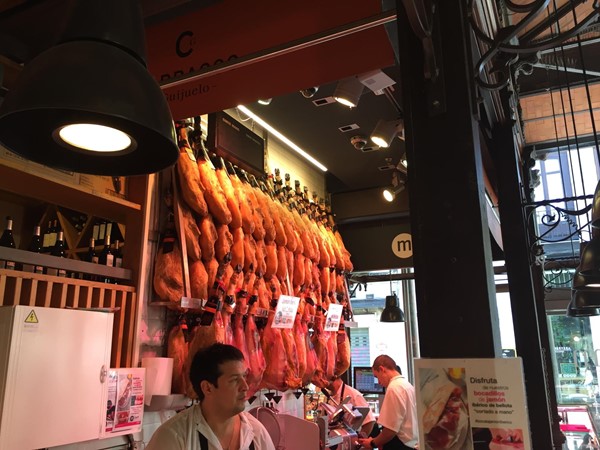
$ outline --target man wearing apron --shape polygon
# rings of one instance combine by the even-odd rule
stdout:
[[[382,429],[381,433],[374,438],[359,439],[359,443],[366,449],[380,448],[384,450],[399,450],[414,449],[418,441],[416,402],[415,389],[400,373],[394,360],[389,355],[380,355],[375,360],[372,367],[379,384],[386,388],[386,392],[380,411],[378,422]]]
[[[198,352],[193,359],[190,371],[190,380],[198,397],[200,402],[173,417],[158,428],[145,450],[276,450],[266,429],[256,418],[244,411],[248,387],[243,355],[240,350],[230,345],[222,344],[214,344]]]

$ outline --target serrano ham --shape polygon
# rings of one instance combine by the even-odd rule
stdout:
[[[184,327],[187,328],[187,325],[183,324],[178,324],[173,327],[169,333],[167,349],[167,357],[173,358],[172,387],[172,392],[178,394],[184,394],[186,386],[186,376],[184,373],[184,365],[188,355],[188,344],[185,339],[184,331]]]
[[[208,215],[208,209],[203,192],[204,188],[201,183],[196,159],[187,139],[187,133],[183,127],[179,129],[179,141],[180,153],[177,164],[177,168],[179,176],[179,182],[181,189],[182,196],[189,207],[202,216]]]
[[[179,249],[179,245],[172,236],[165,236],[155,259],[153,283],[154,289],[159,298],[164,301],[175,302],[179,302],[184,293],[183,282],[182,255]]]
[[[198,159],[198,167],[201,183],[204,188],[203,192],[209,211],[215,220],[221,224],[229,224],[232,220],[232,216],[227,205],[227,200],[219,182],[215,170],[200,138],[194,147],[199,148],[203,157]]]

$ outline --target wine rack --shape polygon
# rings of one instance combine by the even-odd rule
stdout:
[[[129,366],[134,354],[134,338],[137,308],[136,292],[134,287],[96,282],[38,274],[12,270],[0,269],[0,306],[7,306],[20,305],[65,308],[80,308],[100,310],[115,313],[114,318],[111,359],[111,367],[124,367]],[[55,258],[50,256],[37,255],[48,258]],[[11,249],[0,249],[4,250],[20,251]]]

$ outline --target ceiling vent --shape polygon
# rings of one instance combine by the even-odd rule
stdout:
[[[360,149],[363,153],[365,153],[380,150],[380,147],[376,146],[367,146]],[[382,170],[381,167],[380,170]]]
[[[353,123],[355,124],[351,124],[343,126],[338,128],[340,132],[345,133],[349,131],[357,130],[360,128],[357,124]]]
[[[330,104],[336,103],[335,99],[331,96],[327,97],[323,97],[312,101],[313,104],[318,107]]]
[[[383,171],[387,171],[396,169],[396,165],[392,163],[392,158],[385,158],[386,164],[386,165],[378,167],[378,170]]]

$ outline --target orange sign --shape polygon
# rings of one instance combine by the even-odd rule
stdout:
[[[348,76],[394,65],[393,51],[383,25],[365,29],[350,34],[343,32],[335,35],[331,33],[349,28],[354,24],[381,15],[381,1],[367,0],[352,3],[351,7],[343,0],[309,0],[294,3],[275,0],[264,0],[253,2],[222,0],[192,12],[147,28],[148,63],[150,71],[161,84],[167,83],[179,76],[218,67],[225,62],[233,62],[242,58],[251,60],[236,68],[215,73],[209,73],[180,85],[164,89],[174,117],[178,119],[221,110],[258,99],[272,97],[307,87],[316,86]],[[290,42],[301,43],[290,50],[273,53],[273,49],[282,49]],[[333,36],[315,45],[301,45],[322,36]],[[253,61],[252,55],[270,55],[265,59]]]

